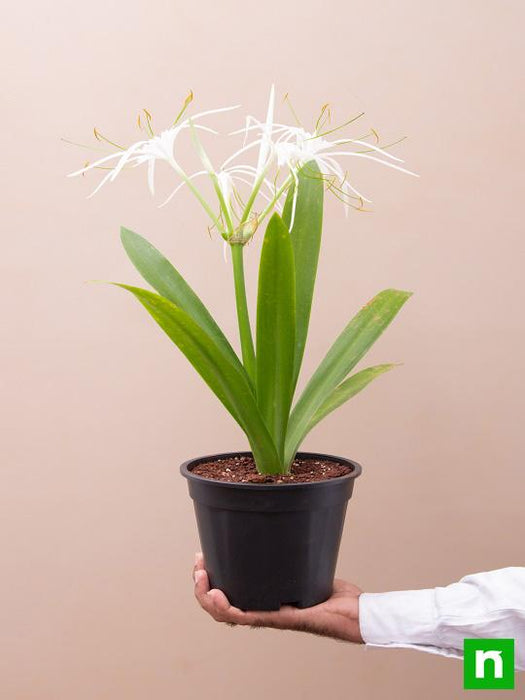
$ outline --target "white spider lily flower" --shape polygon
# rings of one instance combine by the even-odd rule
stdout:
[[[372,202],[350,184],[343,169],[337,159],[345,156],[361,158],[374,161],[386,166],[416,177],[417,174],[398,165],[402,160],[379,147],[361,140],[348,138],[342,139],[328,140],[317,134],[308,132],[300,127],[292,127],[278,126],[280,136],[274,144],[278,167],[287,166],[290,170],[295,181],[297,181],[296,171],[310,161],[315,161],[324,175],[336,177],[341,190],[349,199],[354,195],[366,202]],[[360,146],[381,156],[371,155],[363,150],[341,149],[344,145]],[[346,198],[344,202],[346,212],[348,212],[348,202]],[[295,200],[292,212],[292,221],[295,211]]]
[[[297,171],[308,162],[315,161],[324,177],[328,180],[330,188],[340,191],[347,214],[352,199],[370,203],[370,199],[357,190],[349,181],[345,170],[338,160],[343,157],[353,157],[374,161],[386,166],[417,177],[417,174],[401,166],[402,160],[383,149],[362,139],[342,138],[330,140],[325,138],[323,133],[309,132],[300,126],[291,126],[272,122],[271,132],[268,131],[268,123],[263,123],[249,116],[245,128],[234,133],[258,132],[262,135],[249,143],[245,143],[241,149],[231,156],[230,160],[259,145],[260,153],[265,148],[270,148],[276,160],[278,171],[287,171],[295,185],[294,198],[291,215],[291,226],[294,221],[297,197],[298,176]]]
[[[205,111],[183,121],[146,140],[142,140],[134,144],[127,149],[121,149],[97,160],[81,169],[69,174],[70,177],[80,175],[95,168],[106,167],[113,161],[117,162],[104,177],[89,197],[97,193],[105,183],[114,181],[124,167],[136,167],[146,163],[148,167],[147,173],[149,189],[154,195],[154,173],[156,161],[160,160],[168,162],[180,176],[187,177],[175,157],[175,141],[182,131],[191,127],[216,134],[215,130],[203,125],[194,122],[199,119],[208,115],[237,109],[239,105],[228,107]]]

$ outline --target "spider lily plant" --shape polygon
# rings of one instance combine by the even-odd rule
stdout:
[[[356,189],[342,163],[351,158],[372,160],[390,168],[414,175],[399,164],[403,162],[379,145],[374,131],[356,138],[334,136],[362,116],[330,129],[329,110],[326,106],[312,131],[274,121],[274,91],[272,87],[266,117],[262,122],[249,115],[243,128],[229,135],[244,134],[244,143],[218,167],[214,166],[200,139],[203,132],[217,133],[206,124],[209,117],[238,107],[224,108],[187,116],[191,93],[173,125],[156,136],[147,111],[139,122],[147,137],[126,149],[94,131],[98,140],[116,149],[71,175],[77,175],[99,167],[108,170],[94,192],[113,180],[126,168],[146,165],[149,189],[155,192],[155,166],[160,160],[169,164],[179,181],[167,201],[182,187],[190,188],[231,253],[241,354],[235,350],[202,301],[169,260],[142,236],[126,228],[121,229],[122,244],[133,265],[154,291],[125,284],[117,285],[132,293],[185,356],[246,434],[259,472],[270,474],[287,473],[301,444],[313,427],[378,377],[393,368],[395,364],[379,364],[353,373],[354,368],[398,313],[412,293],[391,288],[380,292],[347,323],[299,396],[295,396],[307,338],[322,235],[324,192],[332,191],[346,207],[362,208],[369,200]],[[253,327],[248,308],[244,272],[244,247],[265,224],[259,267],[256,319]],[[178,140],[189,137],[203,167],[189,174],[178,157]],[[198,187],[201,179],[207,181],[213,200]]]

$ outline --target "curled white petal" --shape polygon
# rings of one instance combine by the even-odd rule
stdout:
[[[331,153],[332,156],[351,156],[365,159],[374,161],[386,166],[405,173],[415,177],[420,177],[417,173],[404,168],[393,163],[388,162],[376,157],[367,154],[354,152],[350,151],[346,152],[341,152]]]
[[[266,165],[267,158],[271,150],[271,137],[273,126],[275,95],[275,88],[272,84],[267,111],[266,121],[263,127],[263,130],[260,147],[256,169],[258,174],[261,173]]]
[[[373,144],[368,143],[359,139],[350,139],[351,142],[360,145],[364,146],[368,149],[372,150],[381,154],[389,158],[398,162],[405,162],[401,158],[397,157],[383,149]]]
[[[183,180],[158,207],[161,208],[165,206],[176,194],[182,188],[187,185],[187,182]],[[199,171],[189,176],[188,175],[188,180],[192,180],[197,177],[204,175],[208,175],[208,171],[202,170],[204,171]]]
[[[230,163],[241,154],[246,152],[257,146],[261,144],[261,139],[252,142],[244,146],[236,151],[223,162],[221,169],[225,169],[226,165]]]
[[[238,109],[241,106],[241,104],[219,108],[204,111],[190,117],[194,120],[211,114],[215,114],[224,112],[231,111]]]

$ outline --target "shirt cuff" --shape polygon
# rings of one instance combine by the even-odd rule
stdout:
[[[435,602],[435,591],[431,589],[400,591],[382,593],[363,593],[359,598],[359,622],[361,635],[365,643],[372,645],[386,645],[399,644],[422,645],[432,647],[440,647],[437,629],[437,612]]]

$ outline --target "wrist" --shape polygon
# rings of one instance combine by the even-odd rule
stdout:
[[[361,617],[360,613],[361,605],[361,598],[364,592],[361,592],[357,597],[357,608],[355,622],[354,620],[355,626],[354,632],[355,634],[355,643],[364,644],[364,639],[362,634],[361,625]]]

